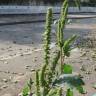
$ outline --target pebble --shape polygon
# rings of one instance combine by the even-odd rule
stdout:
[[[38,56],[34,57],[35,59],[39,57],[36,57]]]
[[[5,60],[4,64],[8,64],[7,60],[6,62]]]
[[[11,73],[14,74],[18,74],[15,72]]]
[[[84,76],[80,74],[79,75],[80,78],[84,78]]]
[[[16,41],[13,41],[14,44],[16,44]]]
[[[85,52],[83,53],[82,53],[80,57],[86,56],[86,52]]]
[[[27,51],[30,51],[30,48],[27,48]]]
[[[18,96],[22,96],[22,93],[19,93]]]
[[[94,83],[92,87],[95,89],[96,89],[96,82],[95,85]]]
[[[34,44],[34,42],[31,43]]]
[[[86,71],[85,66],[83,64],[80,68],[81,71]]]
[[[36,60],[38,59],[34,59],[34,62],[38,61]]]
[[[9,79],[12,80],[12,76],[10,76]]]
[[[94,71],[96,71],[96,68],[94,68]]]
[[[23,50],[21,48],[18,50]]]
[[[8,79],[3,79],[2,81],[6,83],[8,82]]]
[[[25,67],[25,69],[29,69],[29,67]]]
[[[28,65],[24,66],[27,67],[31,67]]]
[[[16,80],[14,81],[12,82],[16,84],[19,82]]]
[[[6,50],[3,48],[1,48],[1,50]]]
[[[31,69],[31,72],[35,71],[35,69]]]
[[[20,56],[24,56],[23,52],[22,54],[21,52]]]
[[[4,88],[4,89],[8,87],[7,85],[3,85],[2,88]]]
[[[12,46],[7,47],[10,48],[12,48]]]
[[[18,75],[20,75],[21,76],[25,74],[23,73],[18,73]]]
[[[35,46],[34,50],[38,49],[36,48]]]
[[[89,71],[87,71],[86,74],[88,74],[88,75],[92,73]]]
[[[5,71],[5,73],[10,73],[10,71]]]
[[[93,53],[92,58],[96,58],[96,54],[94,54]]]

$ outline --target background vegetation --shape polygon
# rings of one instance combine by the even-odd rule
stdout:
[[[51,5],[57,4],[61,5],[61,4],[63,1],[64,0],[0,0],[0,5],[4,5],[2,4],[7,5],[12,5],[10,4],[17,5],[39,5],[42,4],[40,5],[45,4],[43,5],[49,4],[53,4]],[[96,6],[96,0],[80,0],[82,5],[85,6]],[[72,2],[76,0],[69,0],[72,7],[73,5],[74,7],[74,2]],[[59,3],[60,3],[60,4],[59,4]]]

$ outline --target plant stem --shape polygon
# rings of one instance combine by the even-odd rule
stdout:
[[[61,65],[61,75],[63,71],[63,70],[62,66],[63,68],[63,51],[61,46],[60,50],[60,54],[61,58],[60,57]]]

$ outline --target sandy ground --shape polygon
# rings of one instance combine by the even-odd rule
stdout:
[[[18,95],[21,91],[25,83],[29,78],[33,76],[34,70],[39,69],[43,62],[42,56],[43,58],[42,43],[42,34],[44,31],[44,23],[34,23],[32,24],[26,24],[12,25],[0,26],[0,96],[18,96]],[[73,50],[71,54],[71,57],[66,59],[67,64],[68,63],[72,63],[73,68],[74,66],[74,71],[75,71],[83,75],[83,78],[86,84],[85,87],[87,91],[87,94],[82,95],[85,96],[92,96],[92,94],[96,93],[96,88],[95,90],[92,86],[95,82],[96,84],[96,61],[92,58],[94,51],[91,49],[81,49],[77,48]],[[96,36],[96,19],[92,18],[89,19],[74,20],[74,21],[70,24],[66,26],[65,33],[65,37],[67,38],[73,34],[78,34],[76,35],[81,36],[85,35],[90,32],[94,32]],[[53,37],[55,37],[54,32],[55,28],[53,25],[53,34],[52,32]],[[81,68],[83,65],[85,69],[85,71],[82,71]],[[78,94],[78,96],[82,96],[80,95]]]

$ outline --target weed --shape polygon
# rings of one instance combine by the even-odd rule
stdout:
[[[63,89],[62,85],[66,83],[67,85],[67,89],[66,96],[73,96],[73,88],[76,88],[80,93],[84,93],[82,85],[84,85],[84,83],[80,77],[78,76],[80,75],[74,75],[72,71],[72,66],[69,65],[65,63],[64,59],[66,58],[64,57],[69,57],[70,55],[70,51],[72,50],[71,46],[76,38],[76,35],[74,35],[68,39],[66,41],[64,38],[64,29],[66,25],[68,11],[68,7],[69,5],[68,0],[64,0],[63,7],[62,5],[60,17],[57,23],[57,28],[56,32],[57,36],[57,45],[58,49],[56,54],[55,55],[51,61],[51,57],[52,58],[50,55],[51,49],[50,50],[51,38],[52,20],[52,9],[50,8],[48,9],[46,18],[46,22],[45,31],[43,36],[44,40],[44,47],[43,45],[44,53],[44,64],[41,70],[40,71],[36,71],[36,91],[32,96],[61,96],[65,93],[63,93]],[[29,82],[28,87],[30,94],[32,93],[31,90],[32,81],[30,78],[30,84]],[[55,69],[60,65],[60,69],[58,70]],[[26,91],[24,88],[23,93],[26,93]],[[31,95],[25,94],[27,95],[22,95],[25,96],[29,96]],[[78,2],[75,4],[79,5],[78,4],[79,0],[77,0]]]

